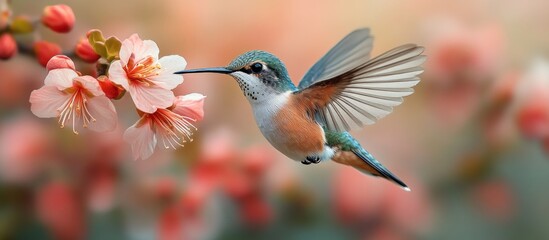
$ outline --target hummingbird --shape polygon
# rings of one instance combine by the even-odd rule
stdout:
[[[272,146],[289,158],[307,165],[330,160],[353,167],[363,173],[384,178],[396,183],[406,191],[411,191],[408,186],[379,162],[374,156],[364,149],[360,144],[348,131],[360,129],[365,125],[372,124],[381,118],[392,112],[393,108],[403,102],[403,98],[413,93],[413,88],[420,80],[419,76],[423,71],[422,65],[426,59],[423,54],[424,48],[413,44],[402,45],[373,58],[369,58],[373,45],[373,38],[368,28],[362,28],[348,34],[311,67],[297,86],[293,83],[283,62],[277,56],[265,51],[255,50],[244,53],[234,59],[225,67],[204,68],[179,71],[174,74],[205,73],[228,74],[234,78],[252,107],[256,123],[263,135]]]

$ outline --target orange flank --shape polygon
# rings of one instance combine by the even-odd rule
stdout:
[[[323,150],[325,141],[324,132],[318,123],[308,116],[306,106],[304,103],[308,102],[298,95],[291,94],[286,105],[278,111],[274,118],[275,126],[279,132],[282,139],[283,137],[287,149],[291,149],[305,155],[320,152]]]
[[[338,163],[346,165],[351,166],[361,171],[369,173],[375,176],[382,176],[380,173],[368,164],[354,153],[350,151],[336,151],[335,155],[333,156],[332,160]]]

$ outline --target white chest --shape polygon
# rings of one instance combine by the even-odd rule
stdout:
[[[286,93],[271,97],[269,100],[258,102],[252,103],[252,106],[256,123],[261,132],[268,141],[278,150],[287,156],[293,159],[301,159],[302,156],[295,154],[291,148],[292,147],[287,145],[284,134],[280,131],[274,121],[276,115],[287,103],[289,99],[291,92]]]

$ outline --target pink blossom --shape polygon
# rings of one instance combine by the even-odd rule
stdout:
[[[58,117],[62,129],[67,123],[72,125],[73,132],[77,135],[76,125],[81,122],[84,128],[89,128],[95,131],[101,132],[113,130],[117,124],[117,118],[114,106],[102,91],[96,79],[90,76],[79,76],[74,70],[68,69],[56,69],[49,72],[45,80],[45,86],[32,92],[30,98],[31,110],[36,116],[44,118]]]
[[[172,100],[172,106],[166,109],[160,108],[152,113],[143,113],[140,119],[134,125],[127,129],[124,135],[125,140],[131,144],[133,154],[135,159],[146,159],[150,157],[154,150],[159,139],[165,148],[175,148],[178,146],[182,146],[188,141],[192,141],[191,137],[195,129],[193,122],[203,119],[203,101],[205,96],[195,93],[184,96],[180,96]]]
[[[60,181],[53,181],[41,187],[36,194],[35,204],[36,206],[36,210],[41,221],[43,221],[46,227],[48,227],[55,237],[55,239],[82,239],[85,232],[84,214],[81,207],[76,193],[72,187],[65,183]]]
[[[39,175],[43,167],[47,164],[51,154],[51,150],[54,144],[53,138],[49,129],[38,122],[35,118],[23,117],[19,117],[13,119],[8,122],[2,122],[3,127],[0,130],[0,174],[2,180],[19,183],[32,180]]]
[[[120,53],[120,60],[114,61],[109,68],[109,78],[115,83],[120,85],[129,92],[137,108],[146,113],[154,113],[157,109],[170,107],[173,103],[174,95],[171,89],[182,83],[183,77],[173,74],[173,72],[184,69],[186,65],[186,61],[182,57],[174,55],[168,56],[158,59],[159,49],[155,42],[148,40],[141,40],[136,33],[129,38],[123,41]]]

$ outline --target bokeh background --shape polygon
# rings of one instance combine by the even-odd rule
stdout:
[[[285,62],[295,84],[314,63],[338,41],[355,28],[370,27],[375,38],[373,56],[409,41],[425,46],[428,59],[422,80],[412,95],[389,116],[352,134],[376,157],[410,186],[412,191],[407,193],[388,181],[363,175],[354,169],[329,162],[307,166],[291,161],[270,147],[256,127],[250,107],[233,80],[227,76],[205,74],[188,76],[175,92],[181,94],[197,92],[206,95],[205,115],[193,142],[178,150],[160,150],[150,159],[138,162],[131,159],[128,146],[121,138],[121,133],[138,119],[128,95],[116,103],[121,126],[112,134],[83,133],[77,136],[67,129],[59,129],[55,119],[39,119],[30,113],[28,99],[31,91],[42,86],[46,71],[33,57],[21,54],[0,64],[0,239],[549,239],[549,203],[549,61],[549,2],[544,0],[387,1],[383,0],[349,1],[225,1],[203,0],[111,1],[17,0],[12,3],[14,15],[22,14],[38,19],[45,5],[64,3],[73,7],[77,23],[71,33],[61,35],[39,28],[40,38],[59,43],[68,52],[90,28],[124,39],[134,33],[157,42],[163,55],[178,54],[186,57],[188,68],[223,66],[240,53],[257,48],[272,52]],[[84,73],[91,73],[92,65],[77,61],[77,68]],[[29,41],[28,35],[17,40]]]

